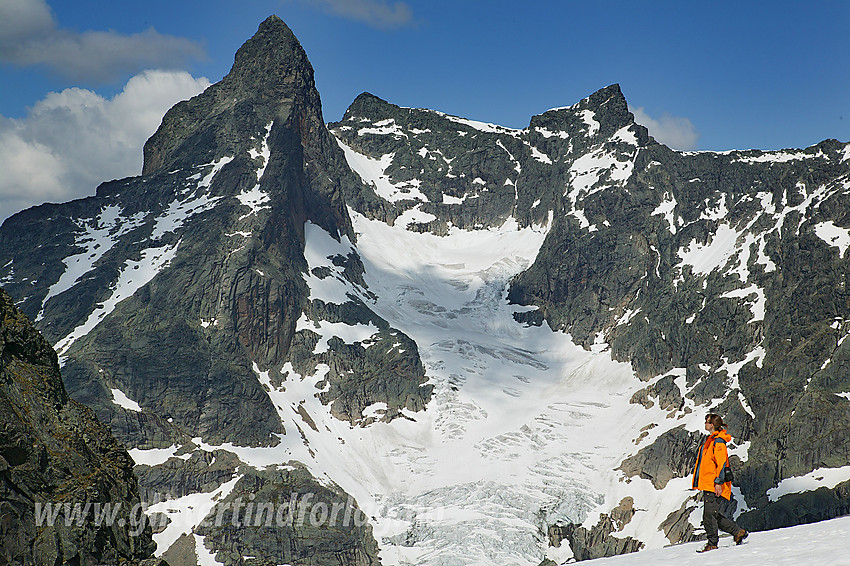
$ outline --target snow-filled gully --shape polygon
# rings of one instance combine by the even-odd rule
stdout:
[[[511,219],[498,229],[469,232],[456,229],[446,236],[416,233],[367,219],[351,210],[369,290],[380,298],[370,308],[415,340],[435,394],[424,412],[406,414],[412,418],[354,428],[333,418],[314,395],[323,370],[305,378],[289,373],[283,389],[271,392],[285,422],[300,422],[293,409],[301,405],[317,427],[299,426],[309,445],[300,445],[300,434],[263,454],[238,450],[241,459],[261,465],[292,458],[304,461],[317,477],[332,481],[351,493],[372,520],[383,560],[389,564],[537,564],[548,550],[544,527],[558,520],[596,524],[599,512],[608,512],[625,494],[621,473],[614,470],[625,456],[635,452],[636,431],[657,415],[628,401],[634,391],[646,385],[635,378],[629,365],[612,361],[608,352],[588,352],[573,344],[569,336],[544,327],[526,327],[513,320],[513,312],[529,308],[507,304],[506,293],[511,278],[532,264],[549,227],[521,228]],[[641,509],[658,507],[659,494],[644,480],[634,480],[627,489]],[[632,534],[646,540],[655,537],[658,522],[654,516]],[[688,494],[684,491],[662,508],[677,508]],[[328,236],[312,228],[307,238],[322,238],[325,249]],[[311,298],[322,298],[322,293],[311,287]],[[339,292],[327,299],[340,301]]]

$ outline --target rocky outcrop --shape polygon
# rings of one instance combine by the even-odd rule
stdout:
[[[638,551],[643,547],[643,543],[630,537],[617,537],[616,533],[624,528],[632,519],[636,513],[633,498],[624,498],[616,508],[612,509],[610,514],[601,514],[598,523],[588,530],[583,526],[570,523],[565,525],[552,525],[549,529],[550,546],[559,547],[564,540],[568,541],[576,561],[580,561],[606,557]]]
[[[315,300],[304,310],[308,320],[336,323],[342,322],[374,325],[376,332],[365,342],[349,344],[337,337],[327,340],[327,351],[314,353],[321,335],[307,327],[297,332],[290,349],[290,359],[294,369],[301,375],[312,375],[320,363],[328,369],[321,385],[323,391],[318,395],[323,403],[330,404],[332,413],[337,418],[356,424],[367,425],[376,420],[388,422],[402,415],[402,409],[415,412],[423,410],[433,391],[433,385],[428,384],[416,344],[412,339],[376,315],[361,300],[353,300],[341,305]],[[384,403],[380,416],[364,416],[364,409],[376,403]]]
[[[742,513],[738,519],[739,524],[744,528],[753,531],[787,527],[816,522],[850,514],[850,482],[843,482],[832,488],[823,487],[808,492],[788,494],[757,509]]]
[[[399,107],[368,93],[360,94],[346,111],[341,121],[329,124],[331,131],[349,150],[377,160],[386,159],[381,187],[368,178],[365,185],[353,186],[354,192],[346,192],[346,198],[352,207],[367,216],[391,222],[406,211],[417,210],[434,217],[431,221],[413,221],[407,229],[443,234],[450,227],[477,229],[499,226],[513,216],[522,226],[547,223],[549,212],[560,209],[565,184],[569,181],[570,162],[587,153],[595,141],[609,139],[621,128],[632,127],[632,135],[643,141],[649,139],[646,130],[630,121],[627,105],[618,85],[612,85],[568,108],[553,110],[532,118],[528,129],[517,130],[476,122],[430,110]],[[601,107],[607,108],[606,113],[593,114]],[[600,122],[586,119],[595,114]]]
[[[628,478],[637,476],[650,480],[656,489],[663,489],[672,478],[685,477],[693,473],[693,468],[695,463],[694,456],[698,451],[700,443],[704,441],[704,436],[688,432],[681,426],[662,433],[658,439],[646,447],[641,449],[633,456],[623,461],[620,468]]]
[[[255,470],[239,470],[243,475],[229,495],[218,503],[198,532],[210,548],[219,549],[215,554],[216,559],[225,566],[249,564],[245,556],[257,556],[267,564],[300,564],[322,566],[375,566],[380,564],[377,554],[377,546],[366,517],[351,497],[337,489],[319,484],[301,465],[279,465],[277,469]]]
[[[380,188],[374,185],[350,185],[345,197],[352,207],[371,218],[376,218],[392,224],[404,211],[416,209],[436,219],[432,221],[415,221],[409,229],[442,233],[450,226],[472,229],[499,225],[513,213],[516,200],[517,160],[528,152],[516,131],[496,126],[482,129],[463,120],[433,111],[398,107],[368,93],[363,93],[349,106],[340,122],[329,124],[329,128],[348,149],[377,160],[389,155],[389,161],[383,172],[388,183]]]
[[[148,502],[152,502],[178,498],[192,493],[211,492],[233,477],[241,463],[233,453],[223,450],[217,450],[212,452],[194,451],[177,457],[173,457],[160,464],[154,466],[139,464],[135,470],[140,479],[139,486],[143,499]]]
[[[62,382],[55,352],[39,334],[5,291],[0,290],[0,541],[0,563],[18,565],[136,563],[151,556],[154,550],[150,527],[144,524],[134,509],[140,502],[137,483],[132,471],[133,463],[127,452],[96,418],[93,412],[69,397]]]
[[[684,501],[679,509],[669,514],[659,527],[664,533],[668,540],[673,544],[684,542],[689,542],[706,538],[704,532],[700,534],[695,534],[697,529],[691,522],[690,518],[699,505],[699,495],[695,495]]]

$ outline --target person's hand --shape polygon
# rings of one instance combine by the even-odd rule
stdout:
[[[715,484],[714,487],[714,492],[717,497],[721,496],[722,490],[722,484]]]

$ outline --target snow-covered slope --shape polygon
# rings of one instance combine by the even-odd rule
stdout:
[[[586,435],[587,426],[597,429],[602,437],[628,432],[628,424],[621,419],[628,410],[628,397],[639,385],[626,365],[612,362],[609,356],[585,351],[546,328],[517,325],[505,297],[509,279],[532,262],[545,234],[545,226],[519,229],[512,220],[500,228],[472,232],[455,229],[446,236],[414,233],[354,214],[358,243],[370,289],[378,295],[375,311],[415,339],[435,393],[425,412],[414,415],[414,420],[375,425],[357,433],[369,449],[354,448],[350,457],[365,463],[366,478],[344,472],[331,479],[357,495],[361,505],[370,500],[378,507],[372,512],[386,562],[394,564],[531,563],[540,556],[543,543],[539,534],[553,519],[583,520],[617,481],[611,471],[622,452],[619,446],[606,446]]]
[[[850,536],[850,517],[842,517],[817,523],[753,533],[748,537],[743,545],[735,546],[729,537],[721,538],[718,550],[703,554],[696,553],[704,544],[699,542],[683,544],[665,548],[645,551],[639,553],[599,559],[587,562],[588,566],[655,566],[659,565],[696,566],[722,563],[740,566],[798,566],[804,564],[808,566],[850,566],[850,557],[847,552],[847,541]]]

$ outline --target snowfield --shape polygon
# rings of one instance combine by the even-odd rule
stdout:
[[[691,430],[702,428],[702,413],[665,421],[666,412],[629,403],[630,395],[647,384],[636,379],[629,365],[613,361],[604,346],[589,352],[573,344],[569,335],[515,322],[513,314],[530,308],[508,304],[506,297],[511,278],[532,264],[550,226],[520,228],[512,218],[498,229],[468,231],[454,229],[446,236],[407,231],[401,222],[392,227],[350,211],[369,290],[379,298],[370,299],[358,288],[336,277],[332,285],[307,278],[312,298],[339,303],[347,293],[368,301],[375,312],[415,340],[435,393],[426,410],[395,421],[354,428],[332,417],[328,407],[317,401],[315,388],[328,368],[319,366],[313,376],[297,376],[287,364],[285,385],[269,392],[285,426],[299,426],[308,442],[290,435],[277,447],[257,449],[225,446],[251,465],[264,466],[296,459],[305,463],[317,478],[337,484],[353,496],[372,520],[384,563],[396,565],[537,565],[545,555],[562,560],[571,558],[568,547],[549,550],[546,528],[557,521],[595,525],[601,513],[607,513],[626,496],[635,497],[635,507],[642,509],[620,535],[637,537],[653,548],[669,544],[657,525],[690,496],[688,478],[675,480],[661,493],[646,480],[625,478],[614,468],[669,427],[685,424]],[[306,249],[310,266],[319,265],[323,255],[347,254],[353,247],[347,239],[337,243],[318,226],[308,224]],[[339,330],[324,324],[310,327],[325,342]],[[638,442],[640,429],[653,422],[663,423]],[[317,427],[303,426],[300,411],[306,411]],[[260,381],[270,385],[268,375],[256,368]],[[368,331],[358,337],[342,336],[347,341],[367,338]]]
[[[850,566],[850,554],[847,549],[847,541],[850,536],[850,517],[842,517],[817,523],[767,531],[751,533],[742,546],[735,546],[730,537],[721,537],[718,549],[705,554],[695,553],[706,543],[698,542],[651,550],[647,550],[632,554],[587,561],[586,564],[596,566],[657,566],[661,565],[694,566],[721,564],[740,566]]]

